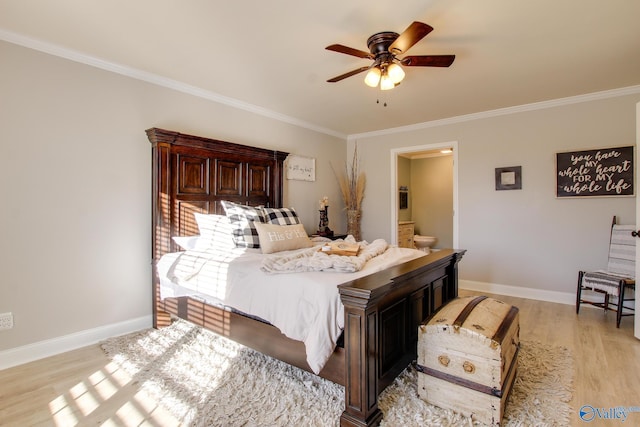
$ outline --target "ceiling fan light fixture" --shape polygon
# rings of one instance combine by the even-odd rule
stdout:
[[[380,89],[383,90],[389,90],[394,88],[395,86],[394,82],[393,82],[389,76],[386,73],[381,76],[380,83]]]
[[[381,72],[379,68],[378,67],[374,67],[369,70],[369,71],[365,77],[364,81],[366,85],[367,85],[371,87],[377,87],[377,86],[380,81],[381,77]]]
[[[400,34],[389,31],[378,32],[367,39],[368,52],[338,44],[328,45],[326,49],[332,51],[364,59],[374,60],[370,66],[364,66],[327,80],[327,82],[334,83],[363,72],[368,71],[364,82],[371,87],[376,87],[380,84],[382,90],[389,90],[399,84],[406,77],[402,66],[419,67],[449,67],[455,59],[455,55],[417,55],[398,58],[397,55],[406,55],[407,51],[432,31],[433,27],[421,22],[415,21]]]
[[[393,83],[394,85],[399,83],[404,79],[405,75],[405,73],[401,66],[395,63],[391,63],[387,68],[387,74],[389,78]]]

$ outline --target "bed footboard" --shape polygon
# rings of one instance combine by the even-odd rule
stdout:
[[[378,395],[416,358],[418,326],[444,304],[458,295],[457,265],[466,251],[442,250],[381,272],[341,285],[339,289],[345,312],[345,409],[340,420],[342,426],[373,426],[379,424],[383,415],[378,407]]]

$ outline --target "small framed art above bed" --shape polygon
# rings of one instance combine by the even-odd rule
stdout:
[[[445,249],[426,255],[418,250],[391,247],[383,241],[360,242],[359,254],[348,263],[321,252],[307,236],[293,208],[282,208],[283,166],[287,153],[152,128],[146,131],[152,146],[152,223],[153,277],[152,284],[154,327],[167,326],[174,315],[183,318],[266,354],[345,386],[345,410],[339,422],[346,426],[368,426],[378,424],[383,416],[377,405],[379,395],[416,356],[418,326],[449,300],[457,296],[457,265],[465,251]]]

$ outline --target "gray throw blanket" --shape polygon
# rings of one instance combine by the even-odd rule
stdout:
[[[619,284],[621,280],[626,278],[625,276],[619,275],[604,271],[597,271],[593,272],[587,272],[583,274],[582,285],[593,290],[600,290],[606,292],[611,295],[615,296],[619,296]]]

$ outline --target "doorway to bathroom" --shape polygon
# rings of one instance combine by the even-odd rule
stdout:
[[[398,224],[414,223],[415,234],[433,236],[437,238],[434,248],[458,248],[458,175],[457,162],[458,146],[457,141],[392,149],[390,154],[391,166],[391,217],[391,234],[393,243],[398,244]]]

